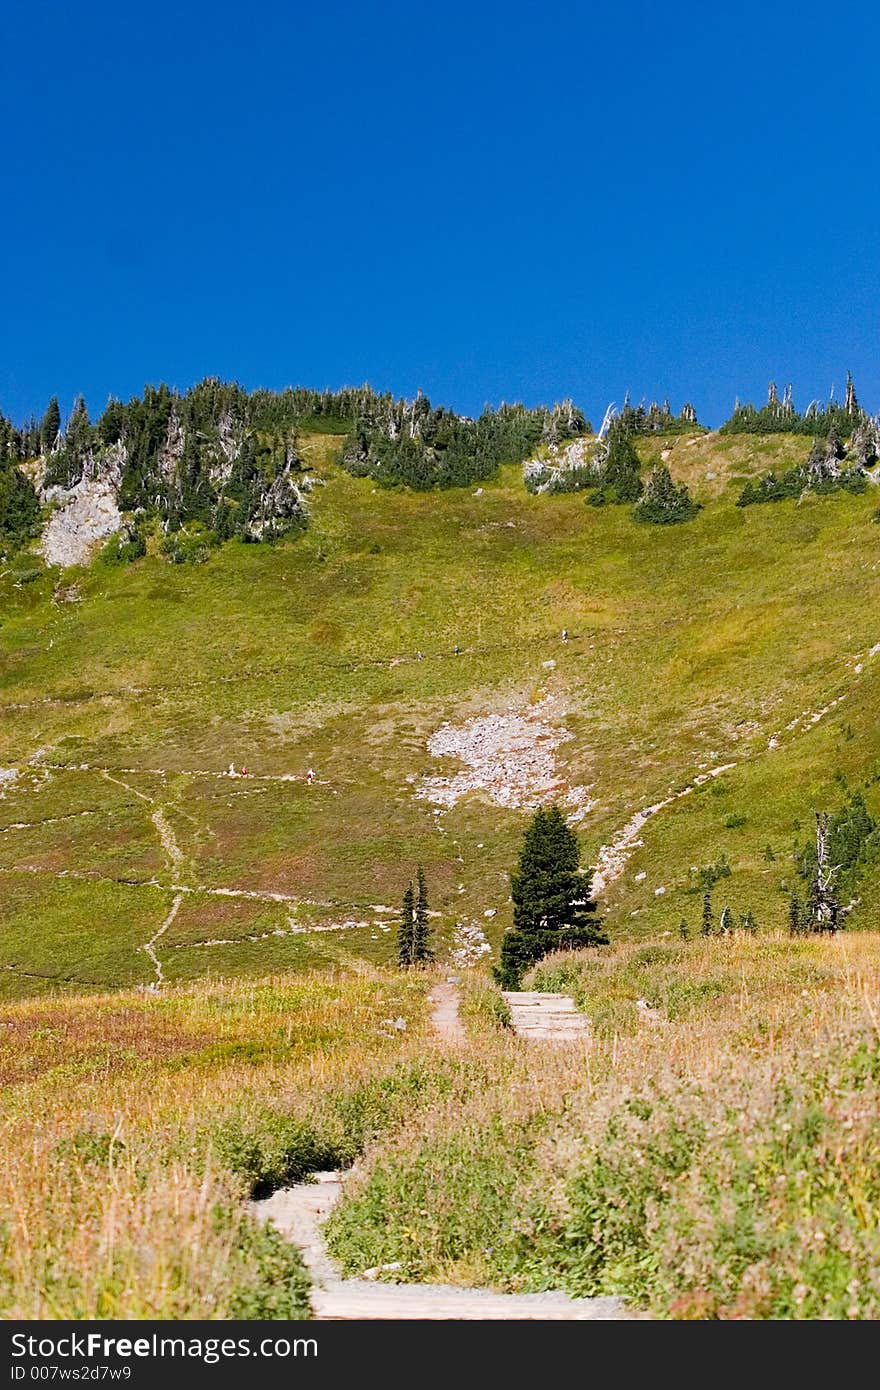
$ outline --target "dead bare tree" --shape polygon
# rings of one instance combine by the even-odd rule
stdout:
[[[600,429],[597,437],[600,441],[604,438],[613,420],[618,413],[615,403],[611,402],[606,409]]]
[[[816,817],[816,847],[817,863],[815,876],[811,886],[810,903],[812,930],[816,932],[836,932],[838,928],[839,905],[833,891],[833,881],[841,866],[830,866],[827,847],[829,818],[828,812],[817,812]]]

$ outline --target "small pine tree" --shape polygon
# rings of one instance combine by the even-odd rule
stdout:
[[[682,940],[690,940],[690,931],[689,926],[686,920],[682,919],[679,923],[678,930],[679,935]]]
[[[579,842],[560,808],[553,806],[536,812],[525,834],[517,869],[511,876],[511,890],[514,907],[514,926],[502,939],[500,964],[495,973],[504,989],[517,989],[525,969],[552,950],[578,948],[608,943],[595,918],[596,903],[589,898],[588,879],[579,874]]]
[[[701,935],[707,937],[714,934],[713,912],[712,905],[711,894],[707,892],[703,895],[701,926]]]
[[[411,880],[403,896],[401,918],[398,933],[398,961],[401,968],[408,968],[414,963],[414,954],[415,917],[414,908],[414,892]]]
[[[625,429],[619,426],[612,428],[609,434],[608,452],[605,458],[601,482],[604,488],[613,490],[613,498],[619,502],[636,502],[642,493],[641,467],[638,455]]]
[[[750,935],[756,935],[758,929],[756,920],[753,912],[750,907],[745,913],[740,916],[739,923],[739,930]]]
[[[642,497],[631,510],[634,520],[663,524],[674,524],[691,519],[699,509],[698,504],[694,503],[684,482],[678,484],[674,483],[667,467],[663,464],[657,464],[652,470]]]
[[[802,930],[802,912],[800,900],[797,893],[793,893],[789,901],[788,914],[789,928],[790,934],[795,935],[800,934]]]
[[[727,904],[722,910],[719,922],[719,935],[728,935],[733,931],[734,925],[734,914],[729,906]]]
[[[766,862],[775,862],[775,854],[771,845],[768,843],[765,848],[763,857]]]
[[[428,964],[433,960],[433,954],[430,948],[429,912],[426,877],[421,864],[417,871],[417,890],[414,913],[413,942],[413,963]]]

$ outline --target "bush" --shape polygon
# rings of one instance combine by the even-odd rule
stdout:
[[[236,1277],[230,1292],[226,1317],[235,1320],[302,1320],[312,1317],[309,1299],[310,1281],[298,1249],[269,1224],[259,1225],[239,1212],[227,1212],[220,1209],[215,1215],[215,1225],[228,1225],[233,1242],[233,1265]]]
[[[187,526],[171,533],[161,542],[160,550],[173,564],[199,564],[207,561],[212,550],[220,544],[220,540],[216,533],[208,529],[198,522],[194,522]]]
[[[700,510],[699,505],[693,501],[685,483],[675,484],[666,466],[661,464],[653,468],[643,495],[632,509],[632,516],[636,521],[657,524],[675,524],[689,520]]]
[[[101,561],[105,564],[111,566],[124,565],[132,563],[146,554],[147,549],[145,533],[140,526],[125,528],[108,540],[101,553]]]

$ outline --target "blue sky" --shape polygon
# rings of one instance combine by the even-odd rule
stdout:
[[[82,389],[93,412],[160,379],[182,388],[209,373],[253,386],[371,384],[409,395],[421,386],[432,398],[471,413],[487,401],[573,397],[596,419],[608,400],[669,395],[676,408],[688,397],[709,424],[726,418],[736,395],[761,399],[769,380],[794,383],[796,404],[824,394],[851,369],[864,404],[880,409],[878,102],[875,85],[880,19],[875,4],[752,3],[479,3],[268,3],[40,4],[6,0],[0,46],[0,131],[4,194],[0,233],[0,408],[18,420],[58,394],[64,410]]]

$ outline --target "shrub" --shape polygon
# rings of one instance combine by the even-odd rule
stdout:
[[[632,516],[636,521],[658,524],[675,524],[689,520],[700,510],[699,505],[693,501],[685,483],[674,483],[667,467],[661,463],[653,468],[643,495],[632,509]]]
[[[220,538],[200,522],[195,522],[169,534],[161,543],[160,550],[173,564],[199,564],[207,561],[212,550],[220,544]]]
[[[142,557],[146,554],[147,549],[145,532],[139,525],[125,528],[108,540],[101,553],[102,563],[113,566],[129,564]]]

